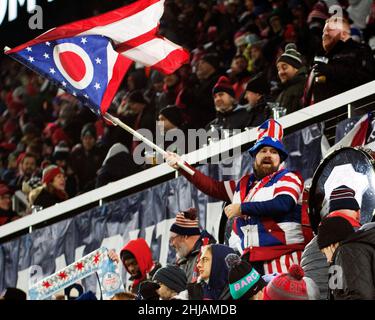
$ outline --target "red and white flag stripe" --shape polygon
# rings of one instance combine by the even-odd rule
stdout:
[[[267,122],[266,127],[262,127],[262,125],[258,130],[258,138],[256,139],[260,140],[263,137],[269,137],[274,138],[278,140],[281,140],[283,137],[283,129],[281,125],[276,121],[272,119],[271,119]]]
[[[362,146],[366,144],[367,135],[368,129],[371,124],[371,119],[370,114],[367,114],[362,117],[348,133],[337,143],[326,151],[323,155],[323,157],[332,152],[342,147],[349,147]]]
[[[101,35],[110,38],[114,44],[115,50],[125,57],[131,60],[156,69],[167,74],[172,73],[183,64],[189,62],[189,54],[186,50],[162,37],[157,35],[159,25],[159,21],[163,14],[165,0],[140,0],[131,4],[98,16],[78,21],[59,27],[54,28],[46,32],[38,37],[7,52],[10,53],[18,51],[30,46],[40,43],[65,38],[89,35]]]

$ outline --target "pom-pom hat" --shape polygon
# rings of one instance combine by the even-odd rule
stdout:
[[[280,123],[273,119],[269,119],[259,126],[258,131],[258,137],[256,142],[254,146],[248,150],[252,157],[255,157],[258,152],[264,147],[267,146],[275,148],[279,153],[281,161],[282,162],[288,157],[288,153],[285,148],[282,142],[283,134],[283,129]]]
[[[298,265],[294,264],[289,268],[288,273],[284,273],[277,276],[273,279],[270,282],[264,290],[263,295],[263,300],[315,300],[319,299],[320,295],[319,289],[315,283],[312,279],[304,276],[304,272],[302,268]]]

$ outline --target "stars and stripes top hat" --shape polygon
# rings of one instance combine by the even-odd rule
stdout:
[[[354,210],[356,211],[360,209],[360,207],[356,199],[355,198],[355,191],[345,185],[341,185],[333,190],[330,196],[329,201],[329,212],[331,212],[343,209]]]
[[[199,227],[199,223],[197,217],[197,211],[195,208],[191,208],[187,210],[182,212],[178,212],[176,215],[176,219],[174,223],[171,227],[170,230],[172,232],[179,235],[189,235],[187,236],[196,235],[200,235],[201,233]]]
[[[255,157],[259,150],[265,146],[269,146],[275,148],[279,153],[282,162],[288,157],[288,153],[285,148],[282,142],[283,134],[283,129],[280,123],[273,119],[269,119],[259,126],[258,131],[258,135],[257,140],[254,146],[249,149],[249,154],[250,153],[252,157]]]

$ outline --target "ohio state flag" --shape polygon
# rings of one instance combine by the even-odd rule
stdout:
[[[36,72],[47,78],[66,91],[75,96],[97,114],[104,114],[108,108],[123,78],[133,61],[149,66],[162,72],[168,74],[173,72],[183,64],[189,62],[189,53],[181,47],[157,35],[159,22],[164,10],[164,0],[140,0],[131,4],[101,15],[67,24],[50,30],[34,39],[15,48],[7,50],[4,52]]]

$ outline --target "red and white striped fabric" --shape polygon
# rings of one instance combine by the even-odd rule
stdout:
[[[287,273],[289,269],[290,266],[294,264],[298,264],[299,265],[301,260],[302,254],[303,251],[296,251],[289,254],[283,255],[275,259],[268,261],[267,261],[263,264],[264,268],[264,273],[267,274],[271,274],[276,272],[279,273]]]
[[[176,216],[176,220],[175,224],[183,228],[199,228],[199,224],[198,219],[193,220],[189,219],[186,219],[183,213],[177,213]]]
[[[259,140],[264,137],[268,137],[276,139],[281,141],[283,137],[283,129],[281,125],[277,121],[273,119],[269,119],[261,125],[258,129],[258,136],[257,140]]]
[[[337,143],[326,151],[322,150],[323,157],[328,154],[342,147],[348,147],[365,146],[368,135],[368,129],[371,124],[372,119],[371,114],[367,114],[362,117],[348,133]]]
[[[167,74],[173,73],[177,69],[183,64],[189,62],[189,54],[186,50],[163,37],[157,35],[159,25],[159,21],[163,14],[165,0],[140,0],[131,4],[98,16],[70,23],[63,26],[54,28],[46,32],[38,37],[7,52],[8,53],[16,52],[23,49],[39,43],[65,38],[88,35],[100,35],[110,38],[113,42],[115,50],[128,59],[153,68]]]
[[[295,174],[296,173],[289,172],[280,179],[277,183],[274,190],[273,197],[276,197],[283,194],[288,195],[292,197],[296,203],[301,203],[302,197],[303,186],[302,179]]]

